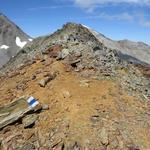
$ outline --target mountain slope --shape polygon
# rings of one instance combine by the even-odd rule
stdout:
[[[38,58],[44,60],[50,57],[54,58],[58,60],[64,60],[78,71],[82,70],[91,69],[91,74],[95,75],[100,73],[109,77],[109,76],[117,78],[122,82],[123,81],[130,90],[135,89],[140,92],[147,97],[150,97],[149,82],[145,78],[143,79],[136,70],[134,65],[130,65],[130,62],[128,62],[127,56],[117,51],[108,48],[94,36],[92,32],[88,29],[79,24],[69,23],[65,25],[64,24],[63,28],[58,30],[51,35],[44,37],[39,38],[34,40],[32,44],[21,51],[17,55],[17,56],[1,69],[1,72],[4,73],[8,71],[15,70],[26,65],[30,62],[34,63]],[[122,67],[124,71],[127,69],[130,76],[126,76],[122,77],[119,72],[118,72]],[[136,59],[129,56],[134,60]],[[48,52],[49,56],[46,55]]]
[[[20,50],[22,48],[28,43],[32,40],[28,35],[24,33],[21,29],[12,22],[4,15],[1,12],[0,15],[0,67],[5,64],[5,63],[9,61],[9,59],[17,54]]]
[[[49,109],[35,114],[38,118],[30,128],[24,128],[24,118],[9,126],[0,131],[1,142],[0,146],[5,149],[27,149],[34,150],[34,149],[71,150],[148,150],[150,146],[150,80],[150,68],[137,67],[122,59],[117,51],[108,48],[102,43],[86,28],[81,25],[69,23],[63,26],[63,28],[57,31],[52,35],[35,39],[32,44],[19,52],[15,58],[10,61],[6,68],[9,72],[0,77],[0,107],[20,97],[29,95],[35,97],[42,104],[48,104]],[[32,118],[32,114],[27,114],[27,116]],[[5,111],[2,115],[8,115]],[[9,70],[14,67],[13,71]]]
[[[119,51],[128,56],[129,56],[129,60],[132,62],[138,63],[146,62],[144,63],[150,64],[150,46],[142,42],[135,42],[127,40],[125,40],[115,41],[104,36],[103,34],[99,33],[92,29],[88,27],[83,25],[85,27],[91,32],[92,32],[95,37],[107,47],[113,49],[115,49]],[[132,57],[132,58],[130,57],[131,55]],[[137,59],[134,59],[135,58]],[[138,61],[139,59],[139,62]]]

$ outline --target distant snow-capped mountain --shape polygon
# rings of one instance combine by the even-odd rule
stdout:
[[[9,61],[11,57],[15,56],[22,48],[30,42],[32,41],[32,38],[26,34],[16,25],[11,21],[4,15],[1,12],[0,15],[0,67],[1,67]]]

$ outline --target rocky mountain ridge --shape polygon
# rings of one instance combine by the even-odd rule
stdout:
[[[80,25],[80,28],[84,29],[83,30],[91,35],[96,42],[96,40],[103,44],[106,48],[110,49],[114,49],[118,51],[120,53],[120,57],[121,57],[129,62],[131,62],[137,64],[142,64],[148,66],[149,66],[149,56],[150,46],[144,43],[140,42],[132,42],[128,40],[116,41],[114,41],[95,31],[83,25]],[[58,41],[64,42],[66,42],[69,35],[66,34],[66,37],[62,37],[65,35],[61,35],[57,40],[54,35],[59,33],[59,31],[59,30],[58,29],[54,34],[47,36],[40,37],[34,40],[33,44],[32,44],[24,51],[27,51],[28,55],[30,55],[30,59],[34,54],[32,53],[37,53],[34,51],[42,51],[51,45],[57,41],[58,44],[60,42]],[[80,29],[75,33],[80,35],[80,37],[78,37],[76,36],[78,35],[74,35],[76,39],[74,40],[78,41],[78,39],[76,38],[79,38],[82,42],[81,37],[86,39],[83,35],[80,34]],[[17,54],[19,55],[18,60],[20,60],[22,59],[21,53]],[[77,28],[79,25],[74,23],[70,23],[68,24],[74,24]],[[72,40],[73,36],[72,38],[70,34],[70,40]],[[61,28],[60,31],[61,31],[65,28]],[[70,30],[70,33],[74,32]],[[88,40],[90,41],[89,38]],[[87,42],[86,44],[88,44]],[[23,51],[25,50],[21,50]],[[21,58],[19,58],[20,56]],[[63,41],[62,40],[63,38]]]
[[[108,48],[102,43],[86,28],[82,25],[75,24],[71,23],[67,23],[69,24],[64,25],[62,29],[57,31],[53,34],[49,36],[37,39],[34,40],[32,45],[23,50],[2,69],[2,72],[15,68],[22,67],[28,62],[34,61],[38,57],[43,60],[47,59],[47,53],[51,57],[55,58],[58,60],[64,60],[68,65],[69,63],[73,67],[78,71],[82,70],[85,71],[90,68],[91,72],[91,75],[96,75],[102,74],[109,77],[113,77],[120,80],[121,83],[126,84],[127,88],[132,90],[135,89],[142,93],[145,97],[150,97],[149,85],[149,81],[140,74],[138,70],[125,58],[126,56],[118,51]],[[122,67],[124,71],[128,69],[128,74],[122,78],[122,74],[118,72]]]

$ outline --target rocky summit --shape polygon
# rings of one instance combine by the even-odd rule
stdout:
[[[63,27],[52,34],[47,36],[37,38],[29,45],[24,48],[1,69],[0,86],[0,93],[1,97],[0,102],[0,149],[10,149],[14,150],[18,149],[31,150],[33,149],[46,150],[50,149],[55,150],[143,150],[150,150],[150,70],[149,66],[144,63],[135,63],[126,58],[126,54],[112,48],[108,47],[102,42],[86,27],[80,24],[70,23],[66,23]]]

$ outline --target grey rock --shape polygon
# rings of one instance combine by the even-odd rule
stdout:
[[[39,81],[39,85],[42,87],[45,87],[50,80],[51,82],[51,78],[48,77]]]
[[[41,79],[38,84],[42,87],[45,87],[48,82],[47,79]]]
[[[69,55],[69,50],[68,49],[64,49],[60,52],[59,53],[57,59],[58,60],[63,59]]]
[[[32,114],[25,116],[22,120],[22,122],[24,126],[24,128],[32,127],[38,119],[38,115],[36,114]]]
[[[101,143],[104,145],[108,145],[109,141],[108,132],[106,129],[106,128],[103,127],[100,131],[99,135]]]
[[[26,113],[30,112],[33,109],[29,107],[28,106],[28,105],[25,98],[21,98],[5,106],[0,109],[0,114],[9,113],[9,115],[5,116],[5,115],[0,117],[0,129],[4,128],[4,127],[17,121],[22,118],[26,115]]]
[[[42,110],[48,110],[49,109],[49,105],[45,104],[42,105]]]
[[[18,150],[35,150],[37,148],[33,145],[35,144],[30,143],[26,143],[23,147]]]

